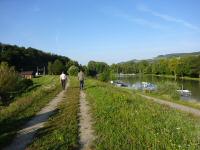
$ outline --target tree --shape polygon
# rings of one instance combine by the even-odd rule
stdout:
[[[95,76],[100,73],[103,73],[104,71],[109,69],[109,67],[106,63],[102,62],[100,62],[90,61],[88,64],[87,69],[88,67],[88,72],[90,76]]]
[[[53,67],[52,62],[48,62],[48,74],[51,74],[49,75],[53,74],[53,70],[52,69]]]
[[[71,66],[68,70],[69,75],[72,76],[77,76],[79,71],[79,68],[78,67],[73,65],[74,66]]]
[[[147,73],[145,71],[148,66],[148,62],[146,60],[142,60],[144,61],[139,62],[138,66],[139,68],[139,72],[142,73]]]
[[[191,76],[200,77],[200,56],[196,57],[192,57],[194,58],[190,61],[190,68],[191,66],[190,71]]]
[[[175,77],[175,81],[176,80],[178,67],[179,61],[179,59],[175,58],[173,58],[169,60],[169,68],[171,72],[172,72]]]
[[[75,66],[79,67],[79,65],[77,61],[69,60],[70,61],[66,62],[66,69],[68,70],[71,66]]]
[[[63,63],[58,59],[56,59],[53,64],[52,66],[52,70],[53,74],[57,74],[55,75],[61,74],[62,70],[63,72],[65,68],[64,67]]]

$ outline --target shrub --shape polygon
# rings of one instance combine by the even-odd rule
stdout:
[[[20,91],[24,91],[25,90],[29,87],[33,85],[33,81],[29,79],[22,79],[21,81],[20,79],[17,85],[17,89],[20,89]]]
[[[1,100],[3,101],[7,99],[8,95],[8,93],[16,89],[17,83],[19,79],[19,77],[17,73],[15,72],[14,67],[10,67],[9,68],[8,63],[4,62],[1,62],[0,67],[0,92]]]
[[[68,70],[69,75],[73,76],[77,76],[79,71],[79,68],[73,65],[74,66],[71,66]]]
[[[166,94],[170,96],[171,98],[175,99],[179,99],[180,97],[179,92],[178,94],[177,89],[179,89],[178,84],[174,82],[166,81],[164,82],[162,82],[158,83],[158,90],[159,94]]]
[[[106,82],[110,80],[110,71],[108,70],[104,71],[103,73],[99,74],[99,78],[97,78],[101,81]]]

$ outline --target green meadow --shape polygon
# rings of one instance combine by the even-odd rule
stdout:
[[[102,150],[103,149],[113,149],[117,150],[126,149],[190,149],[199,149],[200,145],[199,130],[200,130],[199,119],[189,114],[175,110],[163,105],[160,105],[145,99],[133,93],[129,90],[117,88],[107,84],[94,80],[88,80],[86,89],[87,97],[91,105],[94,121],[94,127],[97,137],[95,141],[96,149]]]

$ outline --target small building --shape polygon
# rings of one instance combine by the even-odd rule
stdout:
[[[21,76],[26,79],[32,79],[34,76],[34,71],[24,71],[20,73]]]

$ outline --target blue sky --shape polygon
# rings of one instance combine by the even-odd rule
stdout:
[[[154,57],[158,55],[171,53],[200,51],[200,0],[0,0],[0,42],[5,43],[28,47],[34,47],[45,51],[67,56],[78,61],[82,64],[87,64],[88,60],[104,61],[110,64],[133,59],[145,59]]]

